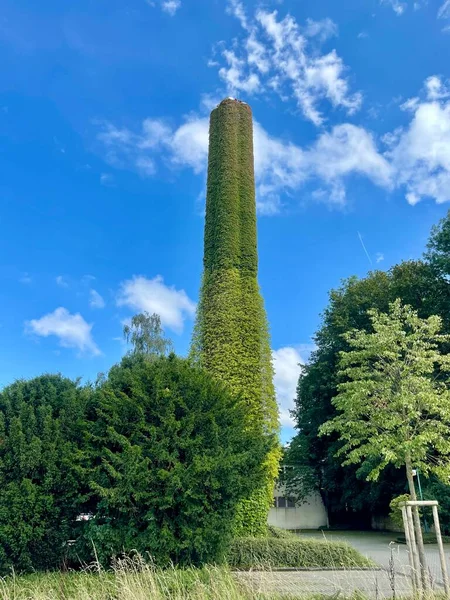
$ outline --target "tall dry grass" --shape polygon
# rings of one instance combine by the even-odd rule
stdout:
[[[140,557],[136,556],[128,559],[116,561],[111,571],[106,571],[97,565],[93,565],[80,572],[56,572],[18,577],[14,575],[0,579],[0,600],[220,600],[252,600],[257,597],[251,593],[243,582],[237,581],[227,569],[211,566],[200,569],[180,569],[174,568],[163,570],[155,568]]]

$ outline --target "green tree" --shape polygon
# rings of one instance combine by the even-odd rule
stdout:
[[[450,475],[450,391],[448,387],[448,372],[450,368],[450,356],[441,354],[438,347],[449,338],[440,333],[443,324],[437,315],[422,320],[410,306],[403,306],[399,299],[390,305],[389,313],[382,313],[374,309],[369,311],[374,333],[354,329],[344,335],[351,349],[340,354],[338,394],[332,401],[339,414],[319,428],[322,435],[337,431],[343,443],[337,454],[345,456],[345,464],[356,464],[368,458],[375,461],[367,479],[376,480],[387,465],[392,464],[398,468],[405,465],[411,497],[415,499],[412,469],[417,466],[424,475],[432,473],[447,482]]]
[[[144,355],[148,357],[156,357],[168,354],[172,351],[172,342],[164,337],[164,331],[161,324],[161,320],[159,315],[155,313],[151,315],[147,312],[143,312],[133,316],[130,325],[126,324],[123,329],[123,334],[126,342],[132,345],[131,353],[135,354]]]
[[[86,499],[85,489],[84,413],[89,391],[80,387],[77,383],[58,375],[44,375],[28,381],[18,381],[4,389],[0,394],[0,570],[4,573],[11,567],[18,571],[53,568],[61,565],[67,551],[67,541],[75,535],[76,519]]]
[[[450,356],[440,354],[440,345],[449,338],[441,334],[442,322],[438,315],[421,320],[416,311],[397,300],[391,304],[388,314],[373,309],[369,311],[373,332],[353,330],[344,335],[351,349],[340,354],[338,394],[332,401],[339,414],[319,428],[319,434],[323,435],[337,432],[342,443],[337,453],[343,459],[343,464],[359,464],[368,460],[372,466],[366,478],[376,481],[386,466],[405,467],[411,500],[417,500],[413,476],[413,466],[426,476],[432,473],[448,484],[450,473],[450,391],[449,386]],[[418,512],[414,511],[416,534],[419,541],[419,552],[424,556]]]
[[[255,436],[266,435],[272,440],[278,429],[278,414],[273,383],[273,373],[267,320],[257,280],[258,260],[257,253],[255,192],[253,150],[252,113],[249,105],[227,98],[211,113],[204,249],[204,270],[191,355],[216,378],[226,383],[231,391],[240,395],[247,406],[246,425],[254,431]],[[264,462],[267,476],[264,485],[243,503],[236,522],[236,533],[259,534],[266,532],[268,511],[272,503],[274,480],[277,474],[280,451],[276,443],[270,450]]]
[[[403,493],[403,488],[398,486],[398,478],[383,478],[376,486],[365,481],[367,464],[343,467],[335,455],[340,445],[337,434],[325,439],[318,434],[319,427],[337,413],[331,401],[337,392],[337,368],[339,353],[349,347],[342,335],[353,327],[369,329],[371,324],[366,311],[374,306],[387,311],[391,293],[392,278],[397,281],[399,276],[377,270],[364,279],[350,278],[338,289],[330,292],[330,302],[323,315],[323,325],[315,336],[316,348],[308,363],[303,369],[299,380],[294,418],[299,432],[292,441],[284,461],[293,467],[285,471],[286,482],[291,494],[303,501],[314,489],[320,493],[328,510],[331,522],[337,523],[350,521],[364,527],[371,526],[366,515],[387,512],[392,495]]]
[[[392,466],[386,468],[376,483],[365,480],[371,468],[370,461],[366,460],[362,464],[342,466],[335,455],[341,444],[336,434],[323,438],[318,435],[319,426],[336,416],[336,410],[332,402],[337,393],[339,353],[350,349],[343,334],[353,328],[363,329],[371,333],[372,327],[367,311],[372,307],[386,313],[390,303],[399,297],[404,304],[410,304],[423,319],[437,313],[442,319],[443,332],[450,333],[450,283],[431,263],[431,258],[423,261],[405,261],[386,272],[380,271],[371,272],[364,280],[353,277],[344,282],[340,288],[331,291],[329,303],[323,314],[323,323],[315,337],[316,347],[299,380],[294,417],[299,431],[293,440],[284,461],[294,467],[285,472],[290,493],[302,499],[315,489],[320,492],[327,507],[332,523],[351,522],[360,526],[370,526],[370,516],[387,516],[392,497],[405,493],[406,489]],[[445,352],[449,352],[449,344],[442,346]]]
[[[430,238],[427,247],[428,248],[427,257],[430,263],[437,269],[440,274],[448,279],[450,276],[450,210],[445,217],[432,230]]]
[[[246,427],[245,406],[242,400],[230,394],[223,384],[215,380],[205,371],[172,355],[149,361],[142,355],[127,355],[121,363],[110,370],[108,378],[100,384],[94,395],[89,413],[91,448],[94,471],[91,487],[95,497],[94,518],[88,522],[75,550],[88,559],[94,545],[101,560],[106,564],[111,556],[134,550],[150,554],[158,564],[196,564],[221,561],[227,548],[238,502],[260,486],[264,476],[262,461],[267,449],[263,438],[254,436]]]

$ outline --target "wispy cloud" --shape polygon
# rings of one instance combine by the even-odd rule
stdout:
[[[56,283],[59,287],[66,288],[70,287],[67,281],[64,276],[60,275],[58,275],[55,279]]]
[[[174,16],[178,10],[181,6],[181,0],[145,0],[148,5],[153,7],[158,6],[162,9],[162,11],[170,15],[170,16]]]
[[[125,306],[139,312],[147,311],[152,314],[156,313],[160,316],[162,324],[173,330],[177,333],[181,333],[183,329],[185,319],[194,317],[196,305],[187,295],[184,290],[178,290],[172,286],[167,286],[164,282],[162,277],[159,275],[152,279],[149,279],[143,276],[135,276],[128,280],[122,282],[117,299],[117,306]]]
[[[444,0],[443,4],[440,7],[438,11],[438,18],[441,19],[445,19],[450,18],[450,0]]]
[[[102,173],[100,176],[100,183],[105,186],[112,186],[114,182],[114,178],[113,175],[105,173]]]
[[[398,16],[402,15],[405,11],[407,7],[407,3],[399,0],[380,0],[381,4],[385,4],[390,6]]]
[[[395,13],[399,16],[404,15],[408,8],[416,11],[418,10],[427,4],[427,0],[380,0],[380,4],[383,4],[391,7]]]
[[[302,28],[290,14],[280,18],[277,11],[269,12],[259,8],[253,16],[247,15],[241,2],[234,0],[228,3],[228,12],[234,15],[240,23],[244,34],[229,46],[218,45],[210,65],[218,68],[218,74],[231,94],[242,92],[251,95],[262,93],[276,93],[282,100],[292,99],[296,102],[306,118],[317,125],[321,125],[325,119],[319,106],[322,102],[327,101],[334,107],[343,108],[349,115],[361,108],[362,96],[359,92],[351,93],[346,74],[347,69],[335,50],[322,54],[318,47],[329,38],[337,35],[337,26],[331,19],[327,18],[320,21],[307,20]]]
[[[320,188],[316,196],[332,204],[341,205],[345,203],[345,181],[348,176],[359,175],[367,176],[376,183],[388,188],[391,184],[391,167],[382,155],[378,153],[375,138],[364,129],[348,123],[333,127],[329,132],[323,132],[311,146],[303,148],[287,140],[271,136],[260,123],[254,122],[254,148],[258,211],[268,215],[278,213],[282,204],[281,195],[292,193],[307,181],[315,182]],[[190,167],[196,173],[204,173],[206,169],[208,146],[208,118],[191,116],[177,128],[170,128],[165,121],[146,119],[137,133],[127,129],[119,128],[109,123],[103,123],[98,138],[104,144],[107,161],[134,169],[142,174],[141,163],[149,160],[153,165],[156,173],[158,160],[170,167]]]
[[[71,314],[66,308],[60,307],[53,312],[43,316],[39,319],[35,319],[25,322],[25,332],[43,337],[56,336],[59,340],[60,346],[68,348],[74,348],[83,353],[94,355],[102,354],[92,338],[92,324],[88,324],[79,313]]]
[[[271,135],[258,121],[254,121],[254,152],[258,211],[263,214],[276,214],[282,208],[283,196],[291,195],[307,182],[315,186],[313,198],[338,206],[346,204],[346,187],[348,178],[355,176],[367,177],[375,184],[387,190],[404,189],[407,202],[414,204],[427,196],[439,203],[450,201],[450,85],[438,75],[427,77],[421,94],[402,103],[401,108],[412,116],[409,124],[385,133],[381,139],[385,146],[384,153],[379,147],[378,141],[372,133],[363,127],[348,123],[337,125],[320,133],[309,146],[301,146],[289,140]],[[206,170],[208,146],[208,118],[192,114],[176,128],[163,119],[145,119],[137,132],[108,123],[102,123],[98,138],[104,148],[106,160],[111,164],[136,170],[143,175],[150,175],[142,170],[142,165],[152,164],[152,175],[163,166],[173,169],[187,167],[203,177]]]
[[[92,308],[101,309],[105,308],[105,302],[103,298],[95,289],[91,289],[90,292],[90,298],[89,303]]]
[[[168,13],[169,15],[174,16],[177,11],[181,6],[181,1],[179,0],[166,0],[162,2],[162,10]]]

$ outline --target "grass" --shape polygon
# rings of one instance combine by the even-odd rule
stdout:
[[[332,569],[373,567],[374,563],[345,542],[331,542],[324,540],[319,540],[300,538],[293,535],[291,537],[271,538],[238,538],[232,541],[228,556],[228,563],[231,568],[240,569],[258,568],[263,569],[286,568],[323,568]]]
[[[24,577],[8,577],[0,580],[0,600],[223,600],[275,600],[277,596],[254,595],[243,583],[236,580],[228,569],[216,567],[205,567],[201,569],[171,569],[163,570],[154,568],[137,557],[115,565],[113,571],[108,572],[95,568],[80,572],[38,574]]]
[[[229,556],[229,568],[212,566],[207,566],[200,569],[182,569],[174,568],[162,570],[137,555],[116,561],[111,570],[106,571],[96,564],[81,571],[56,572],[36,574],[18,577],[14,575],[0,579],[0,600],[292,600],[300,596],[271,594],[253,588],[232,573],[233,568],[241,569],[250,568],[260,570],[268,570],[278,567],[303,567],[352,568],[372,565],[369,561],[345,543],[300,539],[294,535],[278,530],[272,530],[267,538],[240,538],[233,543]]]

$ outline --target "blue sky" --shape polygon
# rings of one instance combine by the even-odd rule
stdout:
[[[450,0],[344,0],[261,2],[230,0],[99,0],[59,1],[3,0],[0,21],[0,202],[1,233],[0,242],[0,385],[48,371],[93,379],[112,365],[125,352],[121,337],[123,321],[139,310],[158,311],[178,353],[187,353],[201,273],[208,112],[226,95],[250,102],[255,118],[255,159],[259,221],[260,279],[270,322],[284,438],[290,436],[288,410],[292,403],[300,360],[306,360],[330,290],[350,275],[364,276],[372,267],[386,269],[400,260],[421,256],[430,229],[450,208],[450,91],[448,61],[450,49]]]

